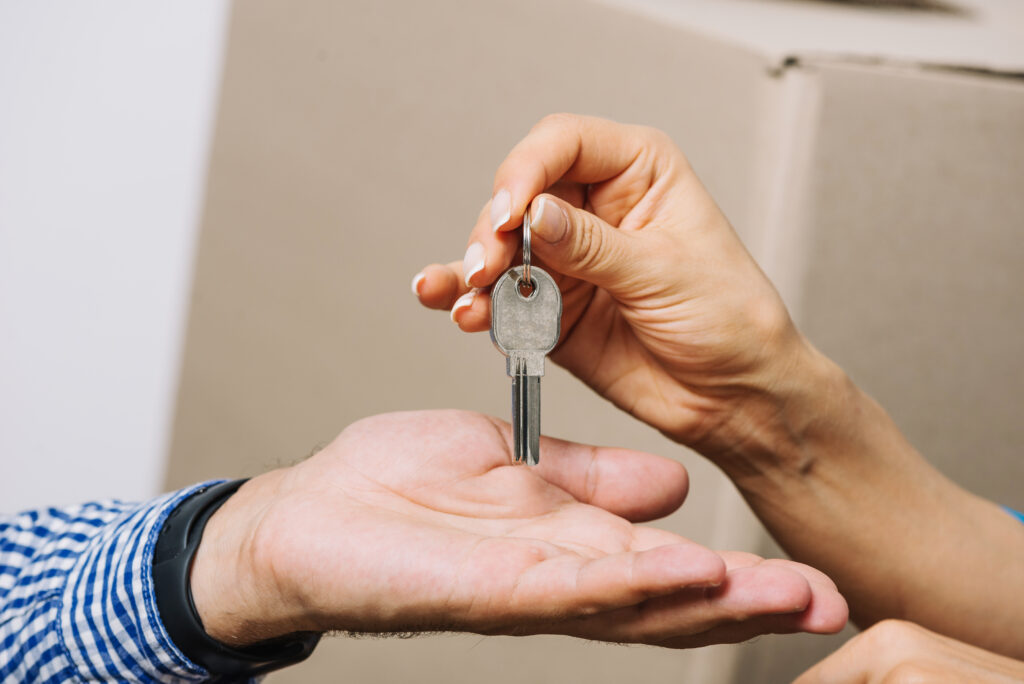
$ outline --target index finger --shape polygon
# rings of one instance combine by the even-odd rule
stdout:
[[[508,210],[494,217],[494,230],[508,230],[519,226],[526,207],[532,199],[562,179],[583,184],[596,183],[612,179],[628,169],[642,154],[657,133],[648,127],[623,124],[600,118],[567,114],[554,114],[544,118],[512,150],[500,166],[496,174],[493,188],[495,197],[503,189],[511,195]]]

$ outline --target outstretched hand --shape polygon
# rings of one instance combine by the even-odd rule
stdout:
[[[379,415],[352,425],[324,450],[297,466],[268,473],[249,481],[213,516],[204,534],[192,571],[194,602],[210,635],[238,646],[297,631],[345,630],[375,632],[454,630],[491,634],[556,633],[610,641],[653,643],[680,648],[747,639],[766,632],[836,632],[846,623],[846,605],[829,579],[814,569],[787,560],[766,561],[750,554],[713,552],[669,532],[634,523],[669,514],[682,503],[688,488],[683,466],[667,459],[624,449],[595,448],[544,438],[545,459],[539,467],[511,466],[508,424],[476,413],[441,411]]]

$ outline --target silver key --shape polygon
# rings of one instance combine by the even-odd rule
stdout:
[[[507,373],[512,379],[512,408],[515,461],[535,465],[539,463],[540,413],[540,378],[544,375],[545,357],[559,341],[562,306],[561,293],[550,275],[541,269],[529,266],[529,245],[527,236],[524,240],[524,266],[509,269],[492,287],[492,307],[491,338],[495,345],[507,358]],[[525,222],[525,235],[529,234],[529,218]]]

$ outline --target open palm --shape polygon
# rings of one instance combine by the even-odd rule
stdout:
[[[506,634],[561,633],[603,640],[657,643],[681,647],[745,639],[765,632],[838,630],[846,621],[846,606],[830,581],[815,570],[790,561],[766,561],[748,554],[717,554],[669,532],[633,523],[669,513],[684,501],[687,485],[685,470],[672,460],[621,449],[601,449],[545,439],[541,467],[510,466],[509,426],[493,418],[469,412],[441,411],[382,415],[356,423],[319,454],[300,465],[252,480],[222,509],[228,519],[256,521],[255,528],[238,534],[252,539],[253,557],[261,560],[256,577],[264,595],[272,587],[276,615],[265,618],[278,634],[299,629],[387,632],[443,629]],[[271,505],[253,491],[274,491]]]

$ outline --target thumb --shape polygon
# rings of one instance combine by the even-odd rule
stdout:
[[[615,295],[620,294],[628,295],[647,267],[640,237],[635,233],[617,229],[591,213],[573,206],[551,195],[541,195],[533,200],[531,211],[532,250],[559,273],[589,282]]]

